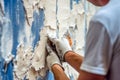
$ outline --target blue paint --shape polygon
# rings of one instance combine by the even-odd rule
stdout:
[[[0,57],[2,53],[1,52],[1,40],[3,27],[2,25],[3,25],[0,21]]]
[[[21,29],[21,31],[24,30],[25,15],[24,14],[23,4],[22,4],[21,0],[4,0],[5,11],[5,15],[8,16],[9,14],[9,18],[11,22],[10,24],[11,26],[10,27],[12,28],[13,32],[13,43],[12,54],[16,55],[16,49],[18,45],[18,34]],[[19,14],[19,18],[18,17]],[[19,20],[19,23],[18,21]]]
[[[0,55],[0,80],[13,80],[12,77],[14,77],[10,74],[11,72],[10,68],[11,70],[11,62],[8,66],[7,72],[4,72],[4,60]]]
[[[76,2],[76,4],[80,4],[78,3],[82,0],[70,0],[70,8],[72,11],[73,7],[73,2]]]
[[[51,71],[47,71],[47,74],[45,80],[54,80],[54,76],[52,72]]]
[[[76,0],[77,5],[79,2],[79,0]]]
[[[2,35],[3,25],[1,21],[0,22],[0,80],[2,80],[2,79],[4,75],[5,74],[2,74],[3,65],[4,59],[3,60],[1,53],[2,55],[1,50],[1,39]]]
[[[74,1],[78,4],[80,4],[78,3],[82,0],[71,0]]]
[[[5,16],[9,18],[10,20],[10,24],[9,22],[10,27],[13,31],[13,34],[10,35],[13,35],[13,43],[12,54],[16,55],[16,51],[17,51],[16,49],[18,45],[18,37],[19,37],[18,33],[21,31],[22,31],[24,36],[25,32],[24,34],[25,31],[24,30],[25,14],[22,2],[22,0],[4,0],[5,12]],[[34,20],[32,24],[31,32],[32,36],[36,37],[35,38],[33,41],[33,47],[35,47],[35,46],[40,39],[40,37],[39,33],[41,29],[44,25],[44,12],[41,8],[38,15],[35,11],[33,16]],[[13,80],[13,67],[12,63],[10,63],[8,64],[8,68],[6,73],[4,72],[3,71],[4,59],[0,58],[1,62],[0,60],[0,79],[2,76],[2,80]],[[52,78],[54,77],[50,75],[52,75],[52,74],[48,72],[47,75],[46,74],[46,80],[48,80],[47,78],[51,78],[49,80],[53,80]],[[24,38],[24,42],[26,42],[26,38]],[[1,35],[3,34],[0,34],[0,38],[1,40]],[[0,25],[0,26],[4,26],[2,25]],[[1,31],[1,27],[0,29]],[[41,78],[40,80],[42,80]]]
[[[24,23],[25,19],[23,5],[21,1],[22,0],[4,0],[5,14],[5,16],[9,18],[10,19],[10,23],[8,24],[10,24],[10,28],[12,28],[13,34],[10,35],[13,35],[13,43],[12,54],[16,55],[16,49],[18,45],[18,35],[19,31],[25,30],[24,29]],[[2,72],[3,78],[2,80],[13,80],[13,67],[12,63],[9,63],[8,66],[7,72],[6,73]]]
[[[35,38],[32,43],[33,47],[34,48],[37,43],[40,39],[40,34],[39,36],[40,31],[44,25],[44,13],[43,9],[40,9],[39,13],[35,13],[37,12],[35,10],[33,16],[34,20],[32,24],[31,33],[32,31],[32,37],[36,37]]]
[[[4,75],[2,72],[3,66],[4,62],[3,64],[4,60],[0,55],[0,79],[2,79]],[[1,53],[0,52],[0,54],[1,54]]]
[[[70,8],[72,11],[73,7],[73,0],[70,0]]]

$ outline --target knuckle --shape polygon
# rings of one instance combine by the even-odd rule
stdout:
[[[56,40],[56,44],[59,44],[61,42],[58,40]]]

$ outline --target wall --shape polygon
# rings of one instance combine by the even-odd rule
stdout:
[[[0,3],[0,80],[18,80],[22,79],[37,80],[53,80],[53,76],[51,72],[48,69],[46,65],[45,59],[46,55],[45,47],[46,41],[47,40],[46,35],[49,34],[56,37],[61,38],[66,32],[69,33],[70,37],[71,37],[73,42],[72,49],[79,54],[84,55],[84,49],[85,37],[88,27],[88,23],[91,17],[97,9],[97,8],[83,0],[51,0],[53,1],[47,0],[1,0]],[[78,73],[66,63],[63,63],[64,68],[67,75],[72,80],[76,80]]]

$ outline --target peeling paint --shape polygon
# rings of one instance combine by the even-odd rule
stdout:
[[[17,55],[15,60],[14,61],[14,76],[15,74],[14,78],[15,80],[18,79],[24,79],[24,78],[27,73],[27,72],[29,69],[31,65],[31,60],[33,57],[32,49],[30,48],[26,50],[24,50],[24,46],[22,45],[20,45],[17,50]]]
[[[48,70],[47,65],[45,60],[46,56],[46,52],[45,47],[47,40],[46,34],[60,38],[64,36],[64,34],[68,31],[70,34],[71,39],[72,37],[72,49],[76,52],[83,55],[84,57],[84,50],[85,36],[86,34],[85,29],[89,27],[86,27],[92,15],[96,12],[97,8],[90,4],[84,2],[84,0],[51,0],[53,1],[47,0],[17,0],[13,1],[1,0],[0,3],[0,52],[5,60],[5,61],[10,64],[5,64],[5,70],[6,74],[9,72],[9,68],[10,68],[14,67],[13,72],[14,80],[25,80],[23,79],[36,80],[40,78],[44,80],[46,80],[44,78],[46,75]],[[65,72],[70,79],[76,80],[78,76],[78,73],[70,66],[66,63],[63,63],[64,69],[65,67]],[[13,60],[12,61],[13,57],[9,57],[9,54],[13,54],[15,55],[15,59]],[[0,80],[4,79],[9,80],[1,76],[1,71],[0,74]],[[14,65],[14,66],[10,67],[13,61]],[[1,25],[3,26],[5,27],[1,27]],[[0,64],[0,68],[1,70],[1,66]],[[7,73],[6,71],[7,69],[8,71]],[[1,58],[1,54],[0,55]]]
[[[21,44],[17,49],[17,54],[14,64],[14,78],[15,80],[18,79],[24,79],[25,76],[27,76],[27,79],[32,80],[36,80],[36,77],[40,77],[39,76],[43,78],[44,78],[48,69],[47,65],[45,61],[46,57],[46,51],[45,46],[47,42],[47,35],[50,31],[50,29],[49,31],[50,27],[45,27],[41,30],[40,34],[41,38],[37,45],[36,46],[34,52],[31,47],[26,50],[25,51],[24,45]],[[52,32],[54,32],[53,30]],[[30,76],[31,75],[33,76]]]

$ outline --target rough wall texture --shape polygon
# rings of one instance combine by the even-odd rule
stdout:
[[[84,47],[85,37],[87,30],[88,23],[91,17],[95,12],[97,10],[93,5],[89,4],[83,0],[31,0],[0,0],[0,80],[19,80],[23,79],[36,80],[54,80],[52,74],[48,70],[45,60],[46,55],[45,46],[47,38],[46,37],[47,34],[60,38],[67,32],[69,33],[71,38],[73,42],[72,49],[78,53],[82,55],[84,55]],[[63,65],[65,69],[65,72],[70,79],[72,80],[76,80],[78,75],[78,73],[66,63],[63,64]]]

